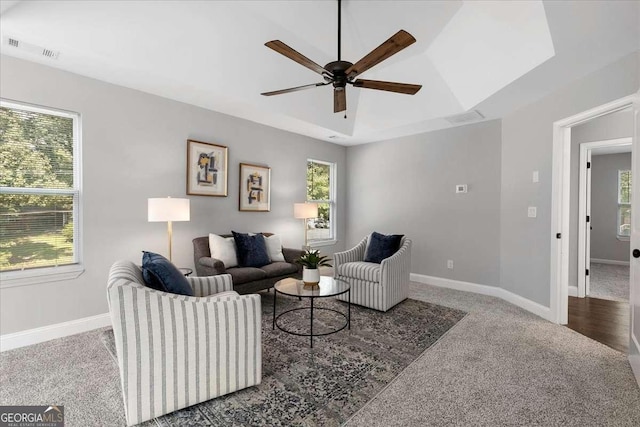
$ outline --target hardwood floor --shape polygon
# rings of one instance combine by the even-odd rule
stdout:
[[[585,298],[569,297],[569,308],[568,327],[586,336],[624,353],[628,353],[629,335],[629,304],[625,302],[607,300],[587,297]]]

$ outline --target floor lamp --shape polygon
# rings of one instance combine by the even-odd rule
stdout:
[[[318,218],[318,207],[317,203],[294,203],[294,217],[298,219],[302,219],[304,227],[304,245],[303,249],[307,250],[309,249],[308,242],[308,225],[307,223],[308,219]]]
[[[167,222],[168,243],[169,255],[169,260],[172,261],[172,221],[190,221],[190,199],[174,198],[166,197],[168,198],[148,198],[148,222]]]

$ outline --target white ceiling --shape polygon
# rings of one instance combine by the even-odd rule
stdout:
[[[360,76],[364,78],[423,84],[422,90],[413,96],[349,87],[347,95],[347,116],[333,113],[333,95],[330,86],[265,98],[259,93],[322,81],[320,76],[265,47],[264,42],[278,38],[321,65],[337,59],[337,1],[10,1],[0,0],[1,53],[14,56],[324,140],[350,145],[419,133],[452,126],[443,118],[477,108],[487,119],[498,118],[537,99],[563,85],[600,68],[640,48],[640,2],[579,1],[575,2],[507,1],[343,1],[342,59],[355,62],[400,29],[408,30],[418,42]],[[7,37],[61,52],[56,60],[6,45]]]
[[[592,151],[592,156],[607,155],[611,154],[630,153],[632,152],[632,147],[630,142],[629,144],[612,146],[606,147],[601,147],[590,150]]]

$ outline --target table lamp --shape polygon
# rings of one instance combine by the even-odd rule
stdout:
[[[167,222],[167,223],[169,258],[170,262],[172,259],[172,221],[190,221],[190,200],[188,199],[166,197],[168,198],[148,198],[148,222]]]
[[[294,203],[294,217],[297,219],[302,219],[304,227],[304,248],[305,250],[309,248],[307,235],[308,229],[308,225],[307,223],[308,219],[317,218],[318,216],[318,207],[317,203]]]

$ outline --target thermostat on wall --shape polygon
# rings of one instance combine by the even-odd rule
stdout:
[[[465,184],[463,185],[456,185],[456,193],[467,193],[467,185]]]

